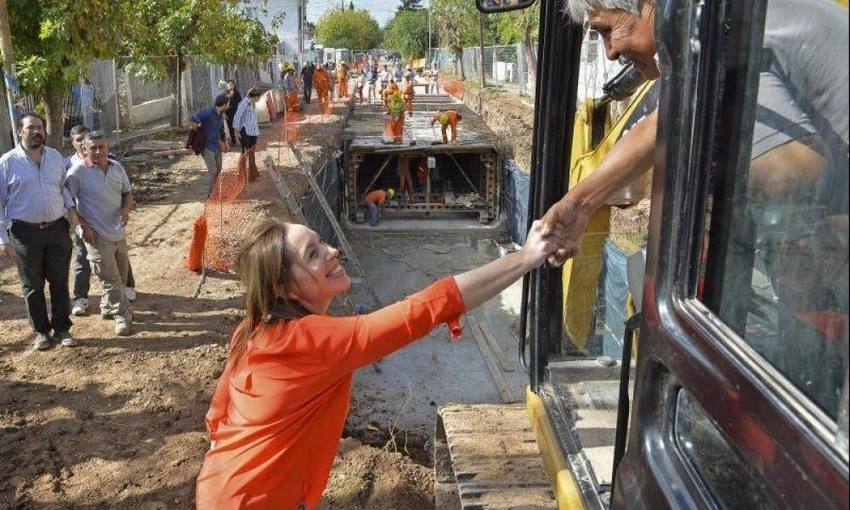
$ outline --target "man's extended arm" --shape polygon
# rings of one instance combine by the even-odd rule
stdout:
[[[565,231],[567,238],[566,244],[560,247],[549,259],[550,263],[559,265],[577,253],[580,238],[586,228],[590,216],[606,202],[607,198],[630,183],[651,168],[653,162],[656,136],[657,110],[638,123],[614,145],[599,167],[573,188],[548,210],[542,219],[543,223],[553,227],[557,224]]]

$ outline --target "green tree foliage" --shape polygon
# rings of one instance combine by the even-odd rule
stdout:
[[[70,86],[87,76],[91,60],[129,55],[136,64],[134,71],[149,78],[162,78],[170,71],[173,75],[176,67],[166,65],[168,55],[196,55],[217,63],[230,63],[252,58],[271,56],[277,37],[266,31],[259,22],[247,18],[241,13],[239,0],[42,0],[9,0],[8,5],[13,45],[18,62],[18,77],[23,90],[43,98],[47,119],[48,143],[58,145],[64,130],[63,99]]]
[[[415,10],[402,10],[388,23],[382,47],[396,50],[401,53],[404,59],[412,58],[416,59],[425,57],[428,49],[428,11],[423,9]]]
[[[413,10],[425,8],[422,5],[422,0],[402,0],[398,8],[397,13],[401,11],[408,10]]]
[[[382,33],[376,20],[364,9],[344,10],[336,8],[331,8],[320,18],[316,25],[316,37],[319,43],[326,47],[365,50],[377,47],[382,42]]]
[[[445,0],[431,0],[432,22],[437,26],[441,46],[448,48],[456,56],[456,72],[463,79],[465,75],[462,63],[463,47],[479,45],[479,14],[473,1]]]
[[[191,55],[216,63],[236,63],[271,57],[278,40],[277,36],[267,30],[259,21],[247,17],[241,12],[239,0],[125,0],[130,7],[127,35],[123,39],[123,53],[132,57],[134,72],[152,78],[160,78],[170,69],[164,56]],[[283,19],[275,19],[273,25],[279,24]]]
[[[7,2],[13,47],[17,61],[17,77],[23,90],[38,96],[43,100],[44,112],[47,118],[48,144],[59,147],[64,128],[62,105],[65,94],[70,84],[75,83],[88,72],[88,65],[92,59],[111,57],[116,49],[115,42],[119,28],[116,20],[120,17],[120,6],[108,0],[65,1],[59,0],[46,0],[35,2],[28,0],[11,0]],[[92,17],[93,12],[99,13],[97,18]]]
[[[532,74],[536,74],[537,61],[536,54],[537,50],[536,43],[539,31],[539,2],[535,2],[533,6],[525,9],[506,12],[499,14],[496,23],[500,44],[510,44],[521,43],[527,60],[527,65]]]

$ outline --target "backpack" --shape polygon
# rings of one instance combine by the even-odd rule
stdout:
[[[206,134],[203,126],[199,126],[198,128],[190,129],[186,143],[184,148],[191,149],[195,155],[200,155],[203,151],[206,145]]]

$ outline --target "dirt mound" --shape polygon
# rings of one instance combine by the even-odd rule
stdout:
[[[465,92],[464,101],[466,105],[481,116],[491,130],[498,136],[500,152],[504,158],[512,158],[516,161],[519,168],[526,172],[530,172],[533,139],[534,105],[518,96],[517,92],[494,89],[483,90],[470,87]]]
[[[330,480],[323,496],[323,502],[320,508],[326,510],[424,510],[433,508],[433,472],[431,468],[417,464],[400,453],[394,453],[362,444],[355,439],[349,438],[340,442]]]

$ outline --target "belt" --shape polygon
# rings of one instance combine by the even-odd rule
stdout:
[[[53,221],[36,223],[32,223],[13,219],[11,224],[17,224],[32,228],[45,229],[52,227],[59,223],[61,221],[65,219],[64,216]]]

